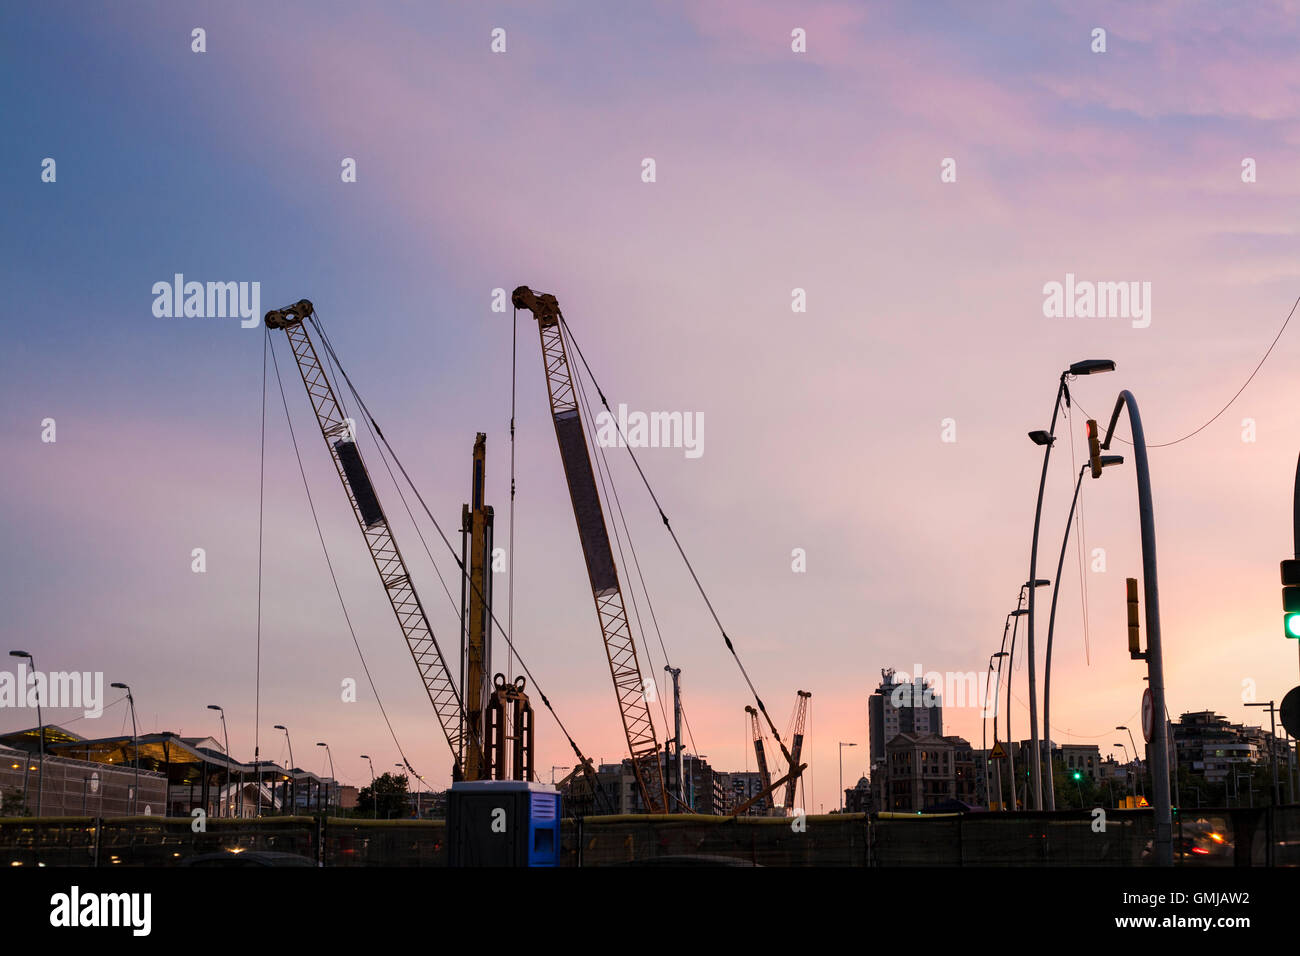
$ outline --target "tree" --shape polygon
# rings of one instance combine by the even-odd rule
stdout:
[[[385,773],[374,780],[373,786],[364,787],[359,792],[356,813],[356,817],[377,817],[381,819],[401,818],[410,815],[410,806],[407,775],[401,774]]]
[[[1086,771],[1067,768],[1060,759],[1053,761],[1056,804],[1057,809],[1079,809],[1110,805],[1110,799],[1104,785],[1096,783]],[[1075,773],[1079,775],[1076,780]]]
[[[0,816],[5,818],[25,816],[23,791],[17,789],[3,790],[3,795],[0,801]]]

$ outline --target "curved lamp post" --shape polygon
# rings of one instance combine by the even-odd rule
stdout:
[[[33,655],[25,650],[15,650],[10,652],[11,657],[26,659],[32,666],[34,690],[37,708],[39,744],[39,759],[38,788],[36,806],[36,816],[40,818],[42,811],[42,802],[44,775],[45,735],[39,690],[40,684],[35,679],[35,667]],[[26,785],[24,791],[24,812],[26,812]],[[22,690],[25,695],[25,681]]]
[[[1018,618],[1028,612],[1024,609],[1019,607],[1007,615],[1003,638],[1002,649],[998,655],[998,685],[1000,689],[1002,665],[1002,657],[1010,658],[1008,665],[1007,715],[1006,720],[1007,740],[1007,764],[1011,809],[1017,809],[1017,803],[1014,772],[1014,749],[1011,743],[1010,706],[1011,700],[1011,679],[1014,649],[1015,628],[1011,627],[1013,618],[1018,623]],[[1011,634],[1011,653],[1006,653],[1008,629]],[[995,709],[994,737],[997,742],[997,718]],[[1023,603],[1023,587],[1020,599]]]
[[[373,762],[369,755],[360,755],[363,759],[367,759],[370,769],[372,780],[371,786],[372,796],[373,812],[372,816],[377,819],[377,798],[375,792],[375,778]]]
[[[1044,732],[1047,755],[1048,810],[1056,810],[1054,776],[1051,763],[1050,696],[1052,651],[1055,615],[1058,601],[1060,581],[1071,528],[1084,474],[1092,468],[1089,462],[1081,466],[1075,488],[1059,557],[1049,615],[1049,623],[1045,654],[1044,681]],[[1123,463],[1123,456],[1101,456],[1100,463],[1102,468]]]
[[[134,754],[134,786],[131,804],[131,814],[136,815],[138,805],[139,771],[138,736],[133,695],[128,685],[122,682],[115,682],[109,685],[113,688],[126,690],[131,713],[133,729],[132,741]]]
[[[226,725],[226,720],[223,708],[218,705],[208,705],[207,709],[218,711],[220,713],[223,730],[223,737],[225,744],[226,767],[227,771],[226,786],[228,789],[231,784],[230,755]],[[226,803],[224,795],[222,798],[222,811],[221,816],[229,816],[226,812]]]
[[[986,689],[984,697],[986,713],[982,725],[982,749],[985,759],[985,802],[988,803],[989,794],[989,773],[992,763],[988,756],[987,739],[987,711],[990,699],[989,692],[989,681],[993,671],[993,662],[995,658],[999,660],[999,681],[1001,660],[1007,654],[1004,650],[989,656],[988,672],[986,674]],[[997,739],[997,696],[1000,688],[995,687],[992,699],[995,743]],[[1002,809],[1001,776],[995,771],[993,775],[997,783],[997,802]]]
[[[1138,407],[1131,391],[1123,390],[1117,399],[1101,450],[1109,450],[1120,412],[1127,408],[1132,436],[1137,484],[1142,551],[1143,584],[1147,635],[1147,649],[1144,655],[1148,665],[1148,683],[1152,697],[1152,709],[1161,727],[1148,746],[1151,764],[1155,820],[1154,845],[1157,865],[1173,866],[1172,824],[1169,770],[1168,734],[1164,727],[1166,708],[1162,648],[1160,628],[1158,582],[1152,499],[1146,445]]]
[[[1110,360],[1084,360],[1073,364],[1061,373],[1050,426],[1048,432],[1038,431],[1028,433],[1031,440],[1045,449],[1036,506],[1030,557],[1029,580],[1035,581],[1037,551],[1044,491],[1051,449],[1054,443],[1054,433],[1063,397],[1068,408],[1070,402],[1067,378],[1113,371],[1116,364]],[[1028,611],[1028,699],[1031,728],[1031,761],[1035,810],[1042,810],[1041,763],[1037,720],[1036,671],[1034,633],[1034,589],[1030,589]]]
[[[326,742],[317,742],[316,746],[324,747],[327,752],[327,756],[329,760],[331,785],[336,784],[334,767],[332,761],[332,754],[328,745]],[[327,785],[326,790],[326,813],[328,813],[330,806],[330,796],[333,786]]]

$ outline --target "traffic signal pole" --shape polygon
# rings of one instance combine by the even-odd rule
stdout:
[[[1123,389],[1116,402],[1102,448],[1108,451],[1120,412],[1127,408],[1132,436],[1139,506],[1145,612],[1148,638],[1147,657],[1149,687],[1152,695],[1153,726],[1152,739],[1148,745],[1151,763],[1155,820],[1155,848],[1157,865],[1172,866],[1172,821],[1169,767],[1168,733],[1165,722],[1166,709],[1162,649],[1159,614],[1159,600],[1153,511],[1146,444],[1138,407],[1131,392]]]

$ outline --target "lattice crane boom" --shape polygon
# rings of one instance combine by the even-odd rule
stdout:
[[[453,779],[462,779],[464,760],[481,766],[482,746],[477,734],[465,732],[464,705],[432,630],[357,447],[352,423],[345,417],[306,328],[306,321],[314,314],[311,302],[302,300],[292,306],[266,313],[265,321],[268,329],[282,329],[287,337],[326,444],[383,585],[453,755]]]
[[[537,319],[551,411],[589,577],[634,772],[646,808],[653,813],[666,812],[668,803],[654,728],[639,665],[636,646],[628,618],[583,429],[558,303],[554,295],[538,294],[522,285],[511,295],[515,308],[528,310]]]
[[[751,733],[761,782],[762,792],[766,793],[772,790],[772,783],[764,746],[762,732],[757,710],[751,706],[746,706],[745,710],[751,720]]]
[[[800,690],[797,694],[796,710],[795,714],[790,753],[792,771],[798,764],[802,748],[806,724],[807,708],[811,693]],[[792,773],[786,784],[783,805],[788,815],[793,806],[798,775]]]

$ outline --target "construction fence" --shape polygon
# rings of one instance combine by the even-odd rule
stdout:
[[[1153,864],[1153,815],[1149,809],[1040,813],[983,813],[943,816],[832,814],[797,819],[679,815],[595,817],[563,821],[562,866],[1106,866],[1139,867]],[[383,821],[302,816],[228,820],[208,819],[202,832],[195,832],[192,820],[155,817],[0,819],[0,866],[189,866],[242,853],[267,854],[322,866],[447,866],[446,827],[444,821]],[[1181,866],[1300,866],[1300,805],[1276,808],[1181,810],[1174,824],[1174,863]]]

